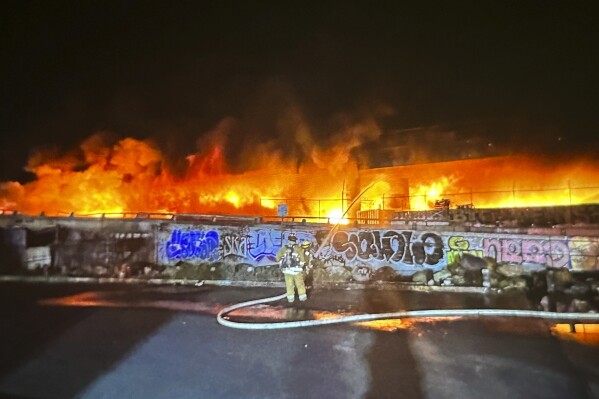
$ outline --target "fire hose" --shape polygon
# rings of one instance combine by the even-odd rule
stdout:
[[[413,310],[384,313],[351,315],[328,319],[312,320],[304,320],[267,323],[249,323],[232,321],[225,318],[227,314],[235,310],[255,305],[278,301],[286,298],[286,293],[281,295],[238,303],[224,308],[217,314],[217,322],[224,326],[238,329],[255,330],[286,329],[304,327],[369,321],[385,319],[416,318],[427,318],[432,317],[439,318],[462,317],[504,317],[535,318],[557,320],[567,320],[599,322],[599,313],[550,312],[546,311],[504,309],[447,309]]]
[[[255,305],[278,301],[286,298],[286,293],[281,295],[248,301],[236,304],[223,308],[217,315],[218,324],[231,328],[251,330],[284,329],[334,324],[360,322],[386,319],[417,318],[433,317],[438,318],[465,317],[506,317],[535,318],[557,320],[567,320],[599,322],[599,313],[567,313],[529,310],[499,309],[448,309],[410,310],[386,313],[347,315],[335,318],[266,323],[249,323],[232,321],[225,318],[227,314],[235,310]],[[377,182],[373,182],[362,190],[358,195],[349,205],[342,218],[362,195]],[[316,258],[339,224],[337,223],[330,231],[316,252]]]

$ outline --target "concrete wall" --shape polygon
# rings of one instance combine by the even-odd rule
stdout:
[[[193,264],[219,261],[250,264],[257,267],[272,264],[277,251],[287,240],[287,235],[292,232],[301,240],[310,241],[313,255],[326,264],[338,264],[352,268],[365,267],[375,270],[384,266],[391,266],[398,274],[410,275],[424,268],[438,270],[453,262],[464,252],[480,257],[492,257],[499,263],[509,263],[529,266],[533,268],[566,267],[577,270],[597,268],[596,248],[599,243],[598,237],[577,237],[531,234],[455,232],[428,230],[411,230],[392,228],[374,229],[342,227],[336,230],[317,255],[316,252],[331,230],[296,226],[281,229],[277,226],[261,225],[245,227],[210,226],[187,224],[170,224],[157,234],[157,263],[173,266],[181,260]]]
[[[528,227],[532,226],[543,227],[549,227],[559,225],[599,225],[599,204],[588,204],[587,205],[517,208],[486,209],[466,208],[449,209],[444,211],[408,211],[394,213],[394,219],[399,220],[446,220],[458,224],[469,225],[473,224],[518,227]]]
[[[560,229],[515,229],[511,231],[489,227],[480,229],[444,226],[422,226],[394,225],[378,228],[371,226],[340,227],[331,233],[330,225],[294,224],[272,224],[194,221],[184,222],[144,219],[127,220],[1,216],[0,221],[0,255],[5,260],[0,267],[1,274],[40,273],[85,276],[111,276],[188,277],[260,280],[279,280],[281,276],[275,265],[274,255],[287,241],[287,236],[293,232],[301,241],[308,240],[317,278],[323,281],[341,281],[396,280],[407,279],[415,273],[424,270],[439,271],[456,262],[466,253],[479,258],[490,257],[501,263],[520,265],[525,269],[568,268],[575,271],[599,271],[599,229],[585,229],[583,234],[562,234]]]

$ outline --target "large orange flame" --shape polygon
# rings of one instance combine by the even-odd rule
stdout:
[[[433,209],[436,200],[444,198],[451,201],[452,206],[463,205],[473,205],[478,208],[501,208],[587,204],[599,202],[599,161],[588,159],[574,159],[566,162],[536,157],[518,156],[506,156],[489,158],[414,165],[397,168],[396,172],[409,180],[412,210]]]
[[[187,170],[183,174],[170,171],[162,152],[150,142],[126,138],[108,147],[94,136],[81,144],[81,157],[63,156],[52,159],[40,156],[32,158],[29,168],[37,178],[29,183],[8,182],[0,184],[0,209],[31,214],[120,214],[124,212],[228,214],[277,216],[277,204],[289,204],[289,215],[305,217],[310,221],[348,222],[344,214],[358,193],[368,185],[372,186],[358,202],[357,210],[379,209],[412,210],[432,209],[438,199],[450,199],[452,206],[472,204],[479,208],[498,207],[569,205],[599,202],[599,165],[596,161],[580,160],[557,164],[529,157],[515,156],[371,169],[359,169],[356,153],[364,137],[372,136],[376,126],[365,124],[353,130],[330,148],[320,148],[303,130],[296,140],[303,153],[301,163],[296,159],[285,159],[282,154],[266,145],[256,145],[252,171],[231,173],[223,157],[224,140],[213,140],[209,146],[187,157]]]
[[[358,169],[357,162],[350,152],[360,145],[362,132],[350,133],[350,140],[337,140],[341,143],[325,150],[313,144],[300,143],[305,154],[301,163],[294,159],[285,159],[281,153],[266,146],[256,145],[252,170],[235,173],[229,171],[223,156],[223,143],[213,139],[210,145],[187,157],[187,169],[184,174],[171,171],[161,151],[149,142],[126,138],[109,147],[94,135],[80,146],[82,154],[77,161],[70,155],[50,159],[41,155],[33,157],[28,167],[37,178],[29,183],[8,182],[0,184],[0,209],[32,214],[44,213],[48,215],[74,214],[118,214],[126,212],[277,215],[277,204],[290,202],[290,214],[312,216],[326,220],[329,214],[342,208],[350,192],[343,193],[346,182],[355,181]],[[376,126],[365,125],[364,130],[377,130]]]

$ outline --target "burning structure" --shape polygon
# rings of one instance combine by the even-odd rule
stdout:
[[[362,144],[376,139],[381,133],[375,123],[365,123],[348,129],[327,148],[318,146],[308,133],[299,129],[295,137],[296,150],[286,153],[267,144],[253,146],[245,171],[234,170],[225,159],[225,141],[216,131],[211,140],[186,158],[184,172],[178,171],[153,142],[127,138],[111,142],[101,135],[95,135],[84,141],[77,151],[57,156],[39,153],[31,158],[28,167],[36,179],[28,183],[8,182],[0,183],[0,209],[30,214],[67,215],[114,214],[118,216],[128,212],[218,214],[276,216],[278,203],[288,204],[288,214],[314,221],[377,217],[386,212],[433,209],[441,203],[449,207],[505,208],[599,203],[599,165],[596,161],[578,160],[557,164],[551,161],[525,156],[508,156],[369,168],[369,160],[362,148]],[[367,186],[366,193],[357,198]]]
[[[40,273],[83,276],[184,278],[277,281],[279,273],[274,256],[291,233],[310,243],[317,266],[316,282],[376,281],[411,281],[432,285],[490,286],[502,289],[530,287],[531,273],[567,268],[582,273],[595,273],[599,265],[597,229],[599,215],[597,179],[599,172],[597,162],[574,161],[555,163],[521,155],[370,168],[361,145],[371,134],[372,125],[362,125],[331,146],[323,149],[304,136],[296,154],[258,145],[251,149],[254,155],[246,168],[236,169],[226,160],[224,142],[215,140],[186,158],[186,167],[179,171],[154,143],[128,138],[108,143],[99,135],[87,139],[77,152],[57,157],[41,156],[32,158],[28,167],[37,178],[29,183],[10,182],[1,184],[0,208],[33,215],[43,212],[46,216],[89,215],[122,217],[125,213],[178,214],[170,220],[151,220],[147,215],[132,220],[11,215],[0,217],[1,251],[8,261],[5,273]],[[453,219],[429,225],[407,216],[383,225],[371,226],[387,213],[400,214],[414,211],[452,213]],[[287,204],[290,223],[272,223],[279,204]],[[311,222],[353,222],[348,226],[314,223],[297,223],[299,218]],[[458,212],[474,207],[476,218]],[[530,214],[523,211],[528,207],[549,207],[548,212],[536,208]],[[516,221],[522,225],[495,224],[500,220]],[[563,212],[557,205],[581,205]],[[489,272],[490,280],[483,280],[482,268]],[[211,215],[238,215],[231,218]],[[245,218],[240,215],[262,216]]]

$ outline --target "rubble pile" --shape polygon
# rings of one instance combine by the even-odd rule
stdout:
[[[524,291],[532,302],[539,310],[563,312],[599,312],[599,271],[572,272],[567,268],[530,269],[518,264],[499,264],[492,258],[487,257],[481,258],[464,253],[457,261],[434,273],[430,270],[419,271],[412,276],[412,282],[434,286],[462,286],[491,288],[504,292],[513,291]]]

